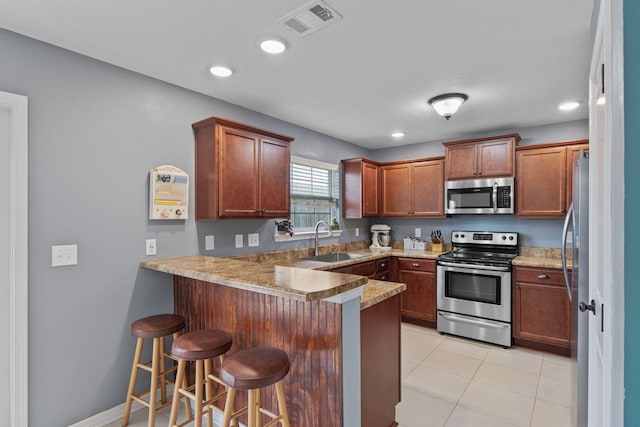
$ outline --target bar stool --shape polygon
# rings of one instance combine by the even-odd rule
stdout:
[[[283,427],[290,427],[290,423],[287,410],[283,380],[290,370],[290,362],[286,353],[279,349],[268,347],[257,347],[239,351],[224,359],[220,373],[221,380],[229,386],[223,419],[222,427],[229,427],[229,422],[248,411],[248,427],[262,427],[262,413],[272,418],[264,427],[273,426],[280,422]],[[275,384],[279,415],[274,414],[261,406],[261,389]],[[237,389],[248,390],[248,406],[234,412],[235,396]]]
[[[135,321],[131,325],[131,334],[138,339],[135,352],[122,422],[123,427],[128,425],[133,399],[149,408],[148,427],[154,427],[156,413],[170,403],[167,399],[167,384],[175,384],[166,376],[178,368],[173,364],[167,370],[166,359],[177,360],[165,351],[165,336],[173,335],[174,341],[185,326],[185,321],[182,316],[175,314],[161,314],[143,318]],[[140,369],[151,372],[150,388],[138,394],[134,393],[138,373]],[[143,344],[145,339],[152,339],[153,350],[151,360],[141,364]],[[161,391],[161,405],[157,405],[157,391],[159,387]],[[149,395],[149,400],[144,400],[142,396]]]
[[[202,427],[203,407],[207,414],[207,426],[212,427],[212,407],[214,402],[226,396],[227,392],[227,387],[220,379],[213,374],[212,362],[215,357],[219,357],[221,364],[224,359],[224,354],[232,347],[232,337],[228,332],[210,329],[212,330],[198,330],[186,333],[174,340],[172,348],[172,355],[178,359],[178,367],[176,379],[176,384],[183,384],[174,390],[169,427],[183,426],[193,421],[196,427]],[[195,401],[195,417],[188,413],[185,421],[176,425],[180,395]],[[187,361],[195,362],[195,375],[194,384],[188,387],[186,386],[185,375]],[[213,381],[221,384],[225,389],[217,395],[213,395]]]

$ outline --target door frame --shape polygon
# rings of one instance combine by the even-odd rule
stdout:
[[[28,426],[28,101],[27,97],[0,91],[0,104],[10,111],[9,164],[9,252],[9,293],[10,363],[10,414],[12,427]]]

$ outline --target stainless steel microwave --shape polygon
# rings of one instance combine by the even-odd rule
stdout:
[[[514,205],[514,177],[506,177],[502,178],[476,179],[471,180],[445,181],[445,214],[512,214],[515,212]]]

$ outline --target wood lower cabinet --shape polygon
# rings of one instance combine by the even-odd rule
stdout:
[[[212,117],[193,124],[195,138],[196,168],[196,219],[241,218],[285,218],[289,216],[290,203],[289,184],[290,145],[292,138],[217,117]]]
[[[380,193],[379,164],[371,160],[363,158],[342,160],[342,206],[343,218],[354,218],[375,217],[379,217],[379,201]]]
[[[398,426],[395,422],[395,407],[400,402],[401,382],[400,323],[401,325],[400,309],[401,295],[396,295],[361,311],[360,319],[361,353],[361,425],[368,427],[385,427]]]
[[[570,302],[564,282],[562,270],[554,269],[513,266],[513,334],[515,344],[554,352],[569,356],[571,344],[571,309]]]
[[[563,217],[566,213],[571,202],[571,189],[572,161],[580,150],[588,146],[585,139],[566,143],[555,143],[521,147],[516,148],[516,168],[517,172],[516,181],[517,186],[516,201],[517,216],[525,217]]]
[[[389,281],[389,273],[390,257],[386,258],[364,262],[336,268],[329,270],[333,272],[348,274],[354,274],[368,277],[370,279]]]
[[[445,147],[445,180],[470,179],[509,176],[514,176],[514,147],[520,139],[519,134],[510,134],[492,137],[442,143]]]
[[[381,217],[444,217],[444,159],[440,157],[421,161],[383,164],[381,168],[381,185],[382,189],[381,206]]]
[[[402,320],[405,321],[431,327],[436,327],[436,261],[419,258],[394,258],[392,269],[392,280],[407,284],[407,290],[401,294],[402,303],[401,306]]]

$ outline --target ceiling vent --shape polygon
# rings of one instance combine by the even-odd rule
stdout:
[[[278,22],[290,30],[303,37],[308,35],[342,19],[342,16],[324,2],[320,1],[313,1],[280,19]]]

